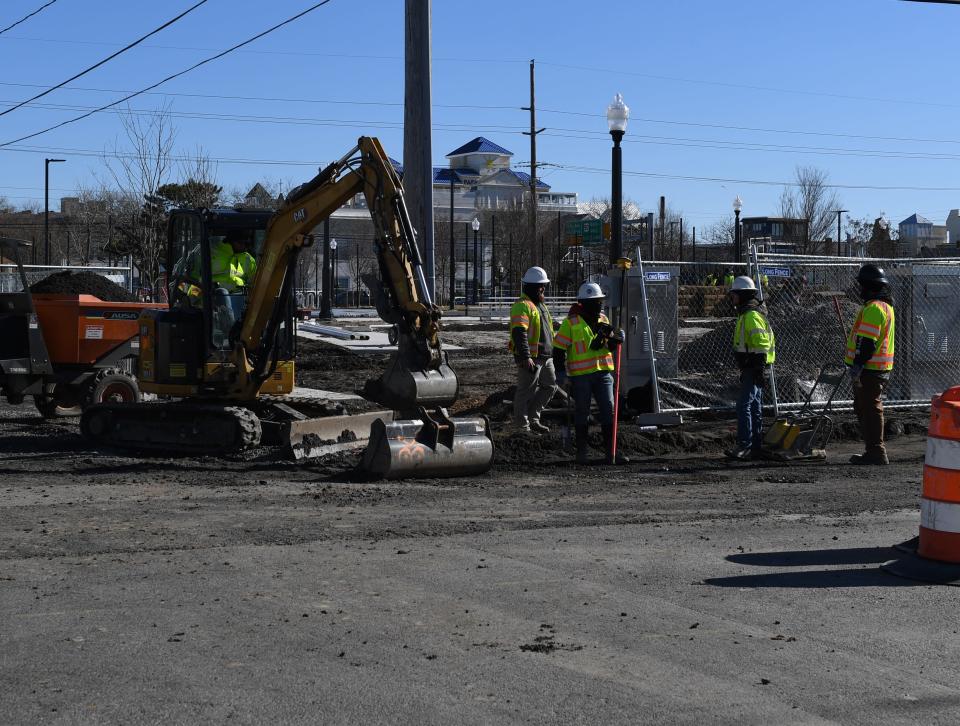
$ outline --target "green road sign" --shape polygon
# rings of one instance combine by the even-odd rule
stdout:
[[[604,241],[603,236],[603,225],[600,219],[587,219],[583,220],[573,220],[565,222],[565,233],[569,244],[579,245],[580,244],[588,245],[595,244],[600,244]]]

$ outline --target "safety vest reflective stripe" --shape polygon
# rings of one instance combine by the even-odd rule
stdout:
[[[611,353],[606,353],[595,357],[577,360],[578,361],[568,362],[567,367],[570,373],[596,369],[603,370],[613,370],[614,361]]]
[[[879,337],[881,331],[881,327],[872,325],[861,321],[855,330],[856,333],[870,333]]]
[[[512,327],[523,327],[525,330],[529,325],[529,315],[511,315],[510,320]]]
[[[570,346],[573,342],[571,338],[558,332],[555,336],[555,347],[560,347],[565,348]],[[558,342],[561,345],[557,345]]]
[[[921,527],[940,532],[960,533],[960,504],[943,502],[929,499],[921,499]]]

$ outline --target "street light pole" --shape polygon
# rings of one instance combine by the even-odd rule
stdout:
[[[735,252],[735,262],[740,262],[742,258],[741,232],[740,217],[742,206],[742,201],[738,194],[733,202],[733,207],[735,214],[735,228],[734,232]]]
[[[629,109],[624,102],[621,94],[617,93],[607,110],[608,127],[613,140],[612,157],[612,191],[610,262],[613,266],[622,255],[622,165],[621,142],[625,132],[629,115]]]
[[[480,226],[479,218],[475,217],[471,224],[473,232],[473,289],[472,291],[473,301],[476,305],[478,301],[477,292],[478,294],[478,233]]]
[[[841,255],[841,218],[843,213],[849,211],[844,209],[833,210],[837,213],[837,256],[840,257]]]
[[[45,255],[44,264],[49,266],[50,262],[49,222],[49,165],[52,163],[61,163],[66,161],[63,159],[57,159],[45,158],[45,205],[44,228],[44,237]]]

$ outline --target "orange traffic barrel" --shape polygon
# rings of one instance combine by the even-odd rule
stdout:
[[[960,387],[952,387],[932,400],[923,478],[919,540],[917,554],[921,557],[948,563],[960,563]]]

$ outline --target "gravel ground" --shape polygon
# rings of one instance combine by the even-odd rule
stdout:
[[[129,457],[93,450],[78,436],[76,421],[43,422],[30,407],[0,405],[0,459],[3,469],[0,527],[0,687],[5,723],[610,723],[956,723],[960,716],[960,642],[955,631],[956,589],[919,584],[887,575],[877,565],[897,555],[889,546],[916,535],[924,444],[921,415],[898,417],[888,469],[855,469],[843,463],[858,447],[846,422],[827,462],[802,464],[726,463],[717,455],[732,430],[730,422],[707,422],[666,433],[627,432],[628,449],[644,455],[628,467],[573,466],[556,439],[498,433],[495,469],[481,477],[371,482],[353,476],[349,456],[294,466],[263,450],[231,459]],[[464,385],[464,410],[483,409],[496,418],[511,369],[489,349],[450,354]],[[302,380],[329,368],[358,372],[374,368],[355,356],[301,364]]]

